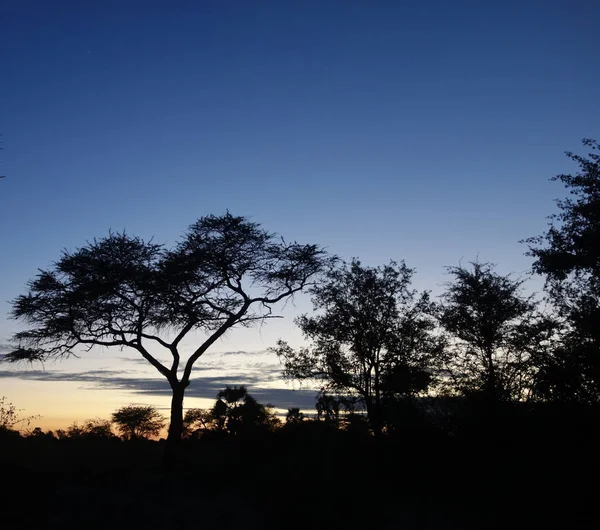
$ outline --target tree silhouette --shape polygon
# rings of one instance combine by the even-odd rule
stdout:
[[[184,435],[187,437],[197,437],[208,431],[215,429],[215,422],[211,410],[209,410],[198,408],[194,408],[186,410],[183,421],[184,425]]]
[[[21,424],[28,426],[33,419],[38,419],[40,416],[35,416],[21,417],[19,413],[22,412],[15,405],[7,400],[6,396],[2,396],[0,399],[0,431],[10,431],[17,430],[17,426]]]
[[[598,141],[585,139],[582,144],[591,149],[587,158],[570,152],[565,154],[580,167],[576,174],[560,174],[550,180],[562,182],[569,191],[570,197],[557,201],[560,212],[550,216],[549,228],[543,235],[525,240],[529,247],[528,255],[534,257],[533,272],[546,276],[546,288],[560,315],[566,320],[567,328],[563,342],[553,355],[546,358],[540,387],[545,395],[553,399],[586,402],[600,402],[600,158]]]
[[[305,420],[305,416],[298,407],[293,407],[288,409],[286,416],[286,425],[295,425],[300,423]]]
[[[447,268],[454,280],[448,284],[439,309],[439,316],[442,326],[451,336],[448,368],[455,386],[464,394],[479,394],[492,402],[525,399],[529,394],[535,373],[535,361],[551,338],[553,327],[551,320],[541,317],[536,310],[537,305],[532,297],[525,297],[521,292],[523,281],[496,273],[492,264],[473,262],[470,269],[462,266]]]
[[[350,264],[345,264],[330,272],[326,281],[310,289],[315,311],[321,311],[317,316],[303,316],[296,320],[304,335],[313,344],[309,347],[294,349],[281,339],[274,350],[282,360],[286,377],[301,380],[314,380],[322,382],[322,394],[339,394],[339,399],[348,403],[355,403],[366,408],[371,426],[377,434],[383,429],[383,402],[385,395],[414,395],[426,390],[431,380],[432,361],[441,351],[443,344],[432,334],[435,324],[430,315],[433,309],[428,293],[418,294],[409,288],[413,272],[403,263],[392,262],[388,265],[376,268],[364,266],[355,258]],[[408,377],[393,377],[401,371],[408,373]]]
[[[29,324],[31,328],[16,334],[14,339],[20,346],[4,357],[7,361],[38,360],[70,354],[83,346],[127,347],[135,350],[166,378],[172,390],[171,415],[167,448],[168,454],[183,434],[183,401],[194,364],[219,338],[236,325],[248,326],[272,317],[272,306],[305,288],[331,260],[319,246],[288,243],[244,218],[227,214],[220,216],[205,216],[194,223],[174,249],[169,250],[160,245],[121,233],[112,233],[72,252],[66,250],[50,270],[43,270],[28,284],[30,292],[13,300],[12,316]],[[191,332],[204,333],[204,338],[185,362],[181,359],[180,343]],[[151,351],[152,347],[163,347],[172,359],[170,366],[161,363]]]
[[[96,439],[103,439],[114,438],[111,421],[98,418],[93,418],[84,421],[81,425],[75,421],[66,431],[61,431],[61,436],[64,432],[64,437],[81,439],[83,438],[87,439],[91,438]],[[121,413],[120,418],[124,417]],[[133,416],[133,413],[128,413]],[[125,409],[119,409],[122,411]]]
[[[116,425],[118,430],[124,439],[129,440],[145,439],[153,436],[157,436],[166,423],[165,418],[152,406],[141,406],[129,405],[121,408],[112,414],[112,422]]]
[[[269,405],[263,405],[257,402],[255,398],[248,393],[246,387],[242,386],[228,386],[217,394],[217,400],[211,411],[212,417],[216,424],[217,429],[228,433],[234,435],[256,431],[258,429],[270,429],[277,425],[279,421],[274,415]]]

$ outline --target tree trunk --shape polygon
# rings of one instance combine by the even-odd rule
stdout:
[[[365,402],[367,410],[367,416],[372,429],[375,436],[378,437],[382,434],[382,427],[381,423],[380,412],[377,407],[373,402],[372,396],[365,397]]]
[[[183,403],[185,387],[178,382],[172,386],[172,396],[170,422],[167,439],[166,438],[165,451],[163,461],[163,467],[169,469],[173,468],[176,464],[177,456],[183,433]]]

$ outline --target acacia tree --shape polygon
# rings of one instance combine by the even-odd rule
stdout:
[[[533,272],[546,276],[546,289],[567,326],[562,344],[546,360],[540,387],[547,397],[578,402],[600,402],[600,153],[600,146],[596,140],[586,139],[582,143],[591,150],[586,158],[567,151],[566,155],[580,167],[576,174],[560,174],[550,180],[562,182],[569,191],[570,197],[556,201],[560,212],[550,216],[549,228],[543,235],[525,240],[529,247],[528,255],[534,257]]]
[[[448,268],[449,273],[455,278],[448,285],[439,308],[439,318],[443,327],[450,335],[447,369],[456,390],[468,395],[479,394],[492,402],[524,399],[529,395],[535,372],[535,361],[548,345],[554,328],[552,321],[539,315],[534,298],[522,295],[522,281],[498,274],[493,264],[474,262],[471,268],[461,266]]]
[[[157,436],[165,425],[165,418],[152,406],[143,406],[129,405],[121,408],[112,414],[112,421],[117,427],[124,439],[129,440],[145,439],[151,436]]]
[[[29,329],[17,333],[14,339],[20,346],[4,357],[7,361],[39,360],[72,354],[82,347],[103,346],[134,349],[165,377],[172,390],[171,412],[167,449],[182,437],[183,429],[183,402],[185,389],[189,385],[193,366],[214,343],[234,326],[248,326],[274,317],[271,307],[306,287],[331,262],[324,250],[316,245],[289,243],[246,219],[229,214],[202,217],[188,229],[181,241],[173,249],[121,233],[109,233],[108,237],[90,242],[73,252],[65,251],[51,269],[43,270],[28,284],[29,292],[13,300],[12,316],[30,325]],[[197,345],[187,360],[182,358],[180,348],[183,339],[194,332],[200,334]],[[169,366],[160,362],[152,351],[159,346],[172,358]]]
[[[426,390],[431,381],[433,362],[443,348],[443,343],[432,334],[435,324],[431,317],[432,305],[428,293],[417,294],[410,286],[413,271],[402,262],[375,268],[363,266],[356,258],[349,264],[344,264],[329,273],[326,280],[310,289],[316,316],[300,316],[297,323],[311,346],[295,349],[281,339],[274,350],[282,360],[286,377],[299,380],[313,380],[322,383],[321,392],[338,394],[352,405],[365,407],[373,432],[380,433],[383,427],[383,404],[385,397],[414,395]],[[401,372],[409,373],[411,377],[394,377]]]

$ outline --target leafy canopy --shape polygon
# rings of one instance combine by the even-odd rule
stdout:
[[[43,270],[28,284],[29,292],[13,300],[12,316],[25,322],[30,327],[14,336],[19,348],[6,355],[7,361],[38,360],[72,353],[81,347],[105,346],[128,347],[136,350],[174,385],[188,385],[193,363],[221,336],[234,325],[247,325],[273,317],[271,306],[306,287],[329,262],[324,250],[315,245],[288,243],[244,218],[228,214],[221,216],[206,216],[195,222],[174,249],[122,233],[112,233],[73,251],[63,251],[61,258],[49,270]],[[206,338],[189,357],[179,381],[177,373],[180,362],[179,343],[192,331],[204,333]],[[150,353],[149,344],[160,345],[172,355],[171,367],[165,366]]]

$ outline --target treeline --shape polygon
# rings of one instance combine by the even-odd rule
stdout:
[[[411,287],[414,271],[402,261],[376,267],[364,266],[358,258],[345,263],[316,245],[289,243],[244,218],[227,215],[200,217],[173,249],[115,232],[73,252],[65,252],[51,269],[42,271],[29,284],[29,292],[13,301],[13,316],[26,322],[30,328],[15,334],[15,349],[3,357],[8,361],[36,361],[71,354],[81,347],[103,346],[134,349],[165,378],[172,391],[167,441],[172,456],[179,441],[189,435],[190,422],[196,425],[195,433],[219,431],[238,436],[247,411],[258,414],[270,429],[277,425],[267,407],[261,407],[239,389],[226,389],[212,411],[184,411],[183,402],[195,362],[233,326],[247,326],[273,318],[273,308],[299,291],[309,291],[315,311],[296,320],[308,344],[296,349],[281,339],[272,350],[281,360],[286,378],[310,383],[320,388],[316,405],[318,421],[380,436],[422,428],[455,435],[475,417],[480,427],[497,432],[502,418],[564,413],[565,417],[585,416],[600,403],[600,158],[597,141],[584,140],[590,152],[587,157],[566,153],[579,167],[577,174],[554,177],[569,190],[568,198],[558,201],[559,214],[551,215],[547,232],[524,241],[533,260],[533,272],[546,277],[544,300],[524,294],[524,280],[499,273],[492,263],[476,262],[448,267],[450,280],[439,300]],[[193,330],[205,337],[184,363],[180,349],[181,342]],[[161,363],[151,352],[149,345],[162,348],[171,356],[171,364]],[[301,422],[299,411],[290,411],[290,423]]]

